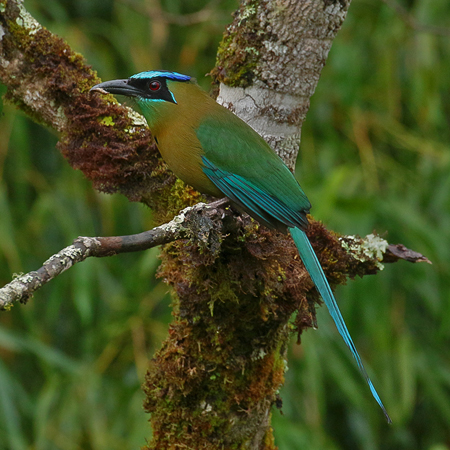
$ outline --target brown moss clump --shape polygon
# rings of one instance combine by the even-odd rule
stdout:
[[[77,96],[66,109],[66,113],[69,123],[60,140],[58,147],[73,167],[82,171],[93,183],[95,188],[103,192],[110,193],[119,192],[125,195],[132,201],[143,201],[147,204],[151,203],[150,199],[153,192],[171,186],[175,179],[160,158],[159,153],[149,130],[144,127],[135,127],[124,108],[116,103],[111,96],[103,96],[96,93]]]
[[[29,16],[22,17],[23,13],[13,2],[6,2],[0,20],[4,32],[1,45],[2,57],[9,63],[1,70],[1,81],[8,87],[4,99],[16,105],[35,121],[57,130],[60,134],[59,149],[73,167],[82,171],[98,190],[108,193],[120,192],[133,201],[140,201],[164,211],[168,210],[164,200],[172,188],[175,178],[162,161],[151,134],[147,127],[133,124],[127,109],[117,104],[112,96],[102,96],[97,93],[90,94],[88,89],[101,81],[79,53],[74,53],[66,42],[31,20],[27,23]],[[198,199],[198,194],[193,194],[189,204]],[[171,211],[173,215],[178,211]]]

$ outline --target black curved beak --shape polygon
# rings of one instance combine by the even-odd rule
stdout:
[[[118,79],[104,82],[96,85],[90,89],[90,92],[97,91],[104,94],[107,93],[127,96],[128,97],[137,97],[142,96],[142,91],[134,86],[130,85],[128,79]]]

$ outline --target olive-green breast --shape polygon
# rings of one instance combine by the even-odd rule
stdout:
[[[212,108],[218,105],[208,95],[195,84],[188,82],[174,82],[168,81],[168,86],[174,95],[177,104],[163,102],[147,106],[140,104],[142,110],[157,141],[162,157],[177,177],[200,192],[218,197],[224,196],[219,190],[203,172],[201,158],[203,151],[201,144],[197,136],[196,131],[203,118],[208,116]]]

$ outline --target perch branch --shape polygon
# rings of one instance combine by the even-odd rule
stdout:
[[[203,203],[185,209],[170,222],[141,233],[132,235],[107,237],[79,237],[70,245],[51,257],[37,270],[16,277],[11,282],[0,289],[0,309],[8,309],[15,302],[26,303],[38,289],[77,263],[81,262],[90,257],[100,257],[111,256],[121,253],[126,253],[145,250],[180,239],[193,239],[201,246],[208,249],[212,253],[217,253],[220,247],[221,233],[221,225],[217,223],[224,216],[224,211]]]

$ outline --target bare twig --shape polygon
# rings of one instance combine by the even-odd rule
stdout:
[[[400,259],[405,260],[411,262],[425,262],[431,264],[433,263],[430,260],[421,254],[407,248],[402,244],[390,244],[388,247],[383,259],[383,262],[395,262]]]
[[[395,11],[400,18],[411,28],[418,32],[427,33],[442,36],[450,36],[450,28],[424,24],[420,23],[417,19],[410,14],[407,9],[398,3],[394,0],[382,0],[382,2]]]
[[[221,224],[220,220],[223,216],[223,211],[218,210],[215,204],[209,205],[200,203],[194,206],[186,208],[177,216],[169,222],[146,232],[133,235],[108,237],[79,237],[70,245],[48,259],[39,270],[18,276],[11,282],[0,289],[0,309],[8,309],[16,301],[26,303],[32,296],[36,290],[77,263],[84,261],[87,257],[102,257],[115,255],[121,253],[140,251],[181,239],[194,239],[203,247],[216,255],[220,247],[221,235]]]

